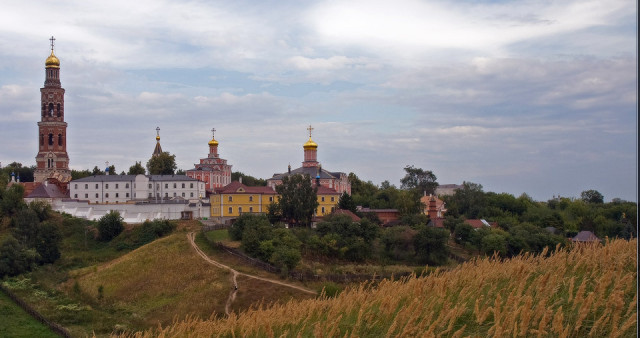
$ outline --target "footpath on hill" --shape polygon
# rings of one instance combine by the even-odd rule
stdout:
[[[207,262],[220,268],[229,270],[232,274],[231,279],[231,291],[227,300],[225,308],[225,313],[229,315],[231,305],[235,299],[238,288],[237,279],[239,275],[275,284],[286,287],[292,288],[310,294],[317,295],[317,292],[307,289],[303,287],[287,283],[277,280],[244,273],[238,271],[226,265],[214,260],[209,257],[199,248],[195,242],[195,232],[191,232],[186,235],[192,247],[196,250],[197,254],[203,258]]]

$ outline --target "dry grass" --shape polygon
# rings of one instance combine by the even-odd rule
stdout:
[[[557,251],[550,257],[525,255],[505,261],[494,259],[482,259],[463,264],[447,272],[439,271],[422,278],[414,277],[399,281],[384,281],[374,288],[366,284],[342,293],[337,298],[310,300],[273,305],[262,309],[253,309],[225,319],[204,320],[194,317],[179,321],[169,326],[129,335],[134,337],[233,336],[305,336],[354,337],[373,336],[377,337],[418,336],[430,337],[443,336],[459,337],[463,336],[582,337],[635,337],[637,325],[637,241],[615,240],[604,246],[592,245]]]

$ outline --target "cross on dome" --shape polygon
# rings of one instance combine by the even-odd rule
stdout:
[[[53,53],[54,45],[54,41],[56,40],[53,36],[49,39],[51,42],[51,49]]]
[[[215,138],[215,133],[216,129],[214,128],[211,129],[212,133],[212,137]]]
[[[309,132],[309,136],[311,139],[312,134],[312,130],[314,129],[310,124],[309,127],[307,129]]]

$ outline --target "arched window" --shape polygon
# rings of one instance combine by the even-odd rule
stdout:
[[[53,116],[54,107],[53,103],[50,103],[49,105],[49,109],[48,116],[51,117]]]
[[[58,145],[61,146],[63,145],[63,141],[62,134],[58,134]]]
[[[57,105],[57,116],[60,117],[61,117],[61,106],[59,102]]]
[[[50,146],[53,145],[53,134],[50,133],[48,136],[48,143]]]

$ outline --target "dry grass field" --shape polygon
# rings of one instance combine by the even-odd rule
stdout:
[[[450,271],[437,271],[425,277],[413,277],[398,281],[384,281],[374,287],[366,284],[344,292],[335,298],[296,301],[253,309],[225,318],[205,319],[193,317],[178,321],[169,326],[128,335],[136,337],[182,337],[186,336],[263,337],[283,336],[300,337],[316,336],[329,337],[398,337],[414,336],[479,337],[489,336],[554,337],[636,337],[637,324],[637,241],[615,240],[605,245],[588,245],[559,250],[550,255],[525,255],[502,261],[497,259],[485,258],[462,264]],[[95,287],[97,280],[85,280]],[[108,293],[114,297],[120,293],[114,290]]]

